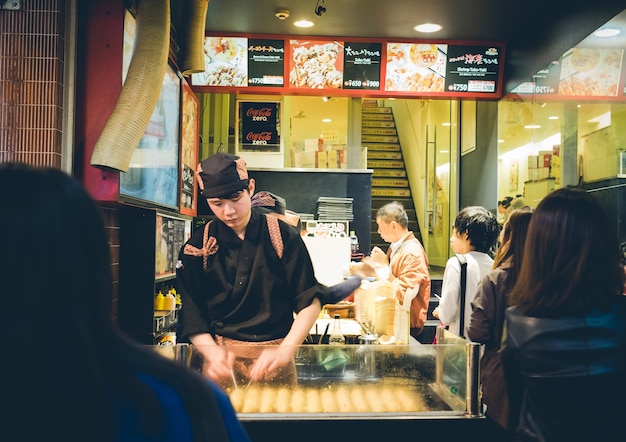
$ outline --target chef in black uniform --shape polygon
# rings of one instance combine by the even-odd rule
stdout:
[[[182,301],[182,307],[177,334],[180,341],[192,343],[196,352],[200,352],[204,360],[202,373],[225,387],[256,381],[270,380],[274,382],[293,383],[296,379],[294,354],[305,339],[321,310],[321,299],[327,289],[316,280],[311,260],[305,245],[296,229],[276,217],[267,216],[252,206],[251,200],[255,187],[254,179],[250,179],[243,158],[227,153],[218,153],[199,163],[197,175],[202,194],[216,217],[203,228],[197,230],[180,250],[177,268],[177,282]]]

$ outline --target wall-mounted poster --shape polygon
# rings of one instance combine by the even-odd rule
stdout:
[[[204,38],[204,51],[205,71],[201,73],[192,74],[192,82],[194,86],[236,86],[240,87],[247,86],[248,80],[248,60],[247,53],[248,39],[241,37],[225,37],[213,36]]]
[[[446,56],[447,45],[404,43],[387,43],[385,91],[418,92],[444,92]]]
[[[344,50],[344,62],[343,85],[343,89],[379,90],[380,87],[381,60],[382,48],[382,43],[346,42]]]
[[[252,102],[242,101],[238,103],[239,132],[237,152],[281,152],[280,139],[280,102]]]
[[[194,174],[198,161],[199,121],[199,103],[197,98],[186,81],[183,80],[182,99],[182,106],[181,169],[180,198],[180,212],[187,215],[195,216],[197,211],[197,186],[195,185]]]
[[[181,79],[169,64],[166,69],[162,84],[161,92],[145,133],[133,153],[128,171],[120,174],[120,195],[123,196],[173,208],[178,208],[180,127]]]
[[[291,57],[289,65],[289,86],[296,88],[321,89],[341,89],[343,81],[343,43],[334,41],[290,40],[291,53]]]
[[[251,86],[284,86],[284,71],[285,61],[284,57],[285,49],[285,40],[261,39],[249,39],[247,52],[248,62],[248,84]]]

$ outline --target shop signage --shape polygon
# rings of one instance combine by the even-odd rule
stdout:
[[[253,86],[283,86],[284,82],[284,57],[285,49],[284,40],[260,39],[248,39],[248,85]]]
[[[346,42],[344,48],[343,89],[368,90],[376,90],[380,89],[380,81],[382,50],[382,43]]]
[[[284,93],[303,91],[331,92],[335,95],[360,96],[364,90],[373,96],[431,96],[500,98],[505,48],[500,44],[453,45],[422,42],[399,42],[356,40],[346,41],[323,37],[290,39],[284,39],[259,36],[255,38],[207,36],[205,40],[205,72],[191,75],[194,90],[205,93],[220,87],[224,92],[247,88],[248,93],[263,92]]]
[[[240,151],[257,152],[280,152],[279,115],[279,103],[275,102],[247,102],[243,101],[239,103],[239,114],[241,129],[240,133],[239,148]]]

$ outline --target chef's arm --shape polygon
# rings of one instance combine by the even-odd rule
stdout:
[[[318,317],[321,310],[321,304],[319,298],[314,298],[313,302],[307,307],[301,310],[296,316],[289,332],[285,337],[281,345],[292,346],[295,350],[295,346],[301,345],[304,341]]]
[[[230,353],[222,346],[218,345],[211,334],[207,333],[192,334],[189,338],[194,347],[194,350],[200,353],[203,357],[203,362],[202,373],[206,376],[216,381],[232,377],[232,368],[234,360],[234,355]]]

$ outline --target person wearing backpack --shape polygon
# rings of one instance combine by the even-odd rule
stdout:
[[[490,272],[493,264],[493,258],[500,230],[495,215],[485,208],[480,206],[470,206],[461,210],[456,216],[450,241],[451,249],[457,255],[451,257],[446,264],[443,277],[441,298],[438,306],[433,313],[451,332],[462,337],[467,336],[467,328],[470,323],[471,311],[471,303],[475,296],[479,282],[484,276]]]
[[[202,355],[202,373],[224,387],[235,387],[257,381],[271,380],[275,383],[294,384],[296,380],[294,354],[305,339],[321,310],[321,300],[327,288],[316,280],[310,255],[298,231],[288,224],[274,216],[268,216],[251,205],[256,183],[249,176],[243,159],[235,155],[220,152],[201,162],[196,173],[201,192],[216,218],[194,233],[180,250],[177,268],[177,281],[182,301],[182,307],[177,334],[180,340],[191,342],[196,352]]]

